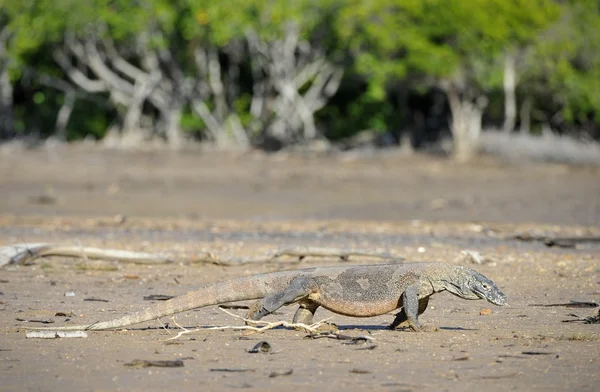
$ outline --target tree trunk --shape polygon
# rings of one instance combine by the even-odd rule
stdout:
[[[236,146],[243,149],[247,149],[250,145],[250,140],[237,114],[231,113],[226,120],[225,124],[226,124],[227,133],[231,135],[230,139],[233,139]]]
[[[67,138],[66,129],[72,113],[75,103],[75,91],[70,91],[65,93],[64,102],[58,112],[56,122],[55,128],[56,136],[61,140],[65,142]]]
[[[516,97],[516,87],[517,83],[516,66],[516,54],[513,52],[509,52],[505,54],[504,61],[504,74],[503,78],[504,92],[504,102],[505,116],[503,128],[505,133],[509,133],[513,131],[515,127],[517,110]]]
[[[519,117],[520,115],[520,132],[524,134],[528,134],[530,132],[531,126],[532,97],[527,96],[521,105],[520,112]]]
[[[136,143],[141,143],[145,141],[147,134],[150,130],[144,128],[141,123],[143,116],[143,108],[144,104],[160,80],[160,74],[153,73],[147,76],[140,76],[135,81],[132,94],[123,123],[122,136],[123,140],[127,140]]]
[[[7,67],[5,67],[0,72],[0,140],[5,140],[14,137],[13,120],[14,122],[13,109],[13,87],[9,79]]]
[[[11,35],[11,34],[7,26],[3,26],[0,30],[0,140],[7,139],[14,137],[13,120],[14,122],[13,105],[13,87],[8,72],[8,63],[9,61],[6,47]]]
[[[453,140],[453,158],[458,161],[463,162],[470,160],[476,154],[482,127],[482,119],[483,111],[487,105],[487,97],[481,96],[472,101],[469,99],[460,96],[453,85],[446,89],[452,116],[451,129]]]
[[[165,127],[165,133],[167,142],[169,146],[175,149],[182,147],[183,143],[183,136],[180,124],[181,118],[181,111],[179,107],[169,109],[164,115]]]
[[[253,132],[258,129],[262,129],[262,134],[269,139],[275,139],[284,144],[290,144],[298,141],[315,139],[318,135],[314,117],[316,112],[323,107],[338,88],[343,74],[342,70],[329,63],[324,53],[301,38],[297,24],[290,23],[286,25],[284,36],[279,39],[268,41],[261,39],[256,32],[250,31],[246,33],[254,85],[250,111],[254,120],[248,128]]]

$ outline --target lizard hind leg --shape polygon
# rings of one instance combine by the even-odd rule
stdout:
[[[267,296],[252,305],[248,313],[248,318],[254,320],[259,320],[263,317],[277,310],[283,306],[297,302],[305,298],[310,294],[306,284],[306,278],[302,277],[298,277],[292,281],[288,287],[282,291]]]
[[[308,300],[304,300],[300,302],[300,306],[297,310],[293,318],[293,323],[300,323],[308,325],[312,324],[315,311],[316,311],[319,306],[318,304],[312,301]]]

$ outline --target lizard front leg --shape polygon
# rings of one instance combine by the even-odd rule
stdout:
[[[426,310],[428,303],[430,297],[424,297],[419,300],[417,292],[418,292],[416,284],[408,287],[402,295],[402,301],[403,307],[401,311],[397,314],[395,319],[390,326],[390,328],[395,329],[399,327],[403,323],[407,322],[410,329],[416,332],[430,332],[439,330],[436,326],[421,325],[418,320],[418,316]]]
[[[247,318],[254,320],[259,320],[263,317],[275,311],[285,305],[288,305],[299,301],[309,295],[309,291],[307,288],[307,279],[304,277],[298,277],[292,281],[288,287],[282,291],[270,295],[254,303],[249,310]],[[306,315],[301,315],[298,317],[309,317]]]
[[[407,326],[408,325],[407,320],[407,316],[403,307],[402,310],[396,314],[394,321],[389,325],[390,329],[395,329]],[[429,297],[424,297],[418,301],[418,317],[426,310],[429,301]]]

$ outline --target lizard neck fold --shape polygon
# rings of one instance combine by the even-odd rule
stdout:
[[[435,293],[440,292],[445,290],[445,286],[444,288],[443,285],[435,284],[438,282],[436,282],[429,277],[426,277],[426,281],[427,281],[429,286],[431,289],[432,294]]]

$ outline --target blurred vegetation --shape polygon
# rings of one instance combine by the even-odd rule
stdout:
[[[439,141],[444,134],[453,136],[455,154],[468,156],[484,127],[494,127],[509,132],[537,133],[543,128],[590,139],[600,140],[600,2],[593,0],[298,0],[293,2],[280,0],[134,0],[52,0],[0,1],[0,139],[54,136],[68,141],[92,137],[138,142],[160,137],[175,146],[190,138],[221,145],[274,148],[321,137],[339,141],[365,131],[386,136],[387,143],[408,142],[420,148]]]

